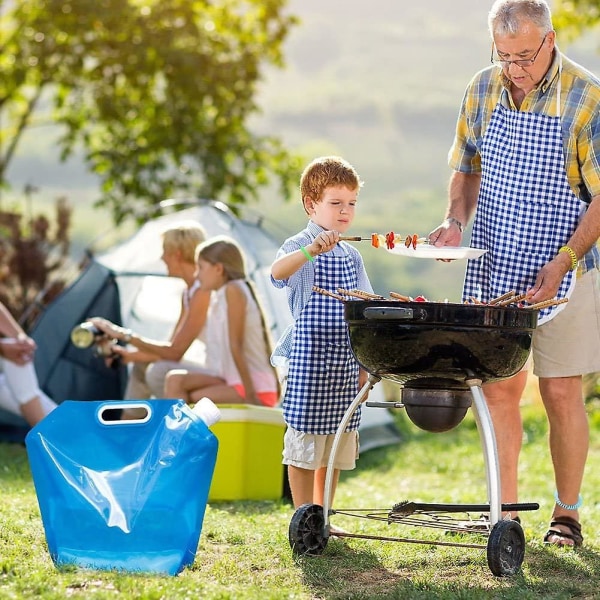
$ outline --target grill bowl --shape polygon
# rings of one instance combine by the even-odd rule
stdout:
[[[358,300],[345,302],[344,317],[347,323],[352,350],[359,364],[370,373],[398,382],[405,387],[425,389],[468,389],[465,379],[473,375],[485,382],[497,381],[514,375],[524,366],[530,351],[533,331],[536,327],[538,311],[530,309],[448,303]]]

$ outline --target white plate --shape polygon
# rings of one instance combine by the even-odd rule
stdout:
[[[459,247],[447,246],[437,247],[432,245],[422,244],[415,249],[412,246],[408,248],[402,244],[396,246],[392,249],[386,249],[390,253],[409,257],[439,259],[473,259],[482,256],[488,250],[478,248],[466,247]]]

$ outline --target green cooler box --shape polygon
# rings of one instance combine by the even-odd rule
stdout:
[[[242,404],[220,404],[219,408],[221,412],[221,420],[210,427],[219,442],[219,447],[215,469],[209,493],[208,501],[257,500],[274,500],[282,498],[284,470],[282,463],[283,440],[286,427],[283,418],[281,409]]]

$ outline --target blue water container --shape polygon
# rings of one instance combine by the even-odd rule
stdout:
[[[194,561],[201,531],[218,449],[217,439],[202,420],[182,400],[149,400],[145,401],[65,401],[32,429],[26,437],[26,446],[50,555],[57,566],[70,564],[85,568],[151,572],[175,575]],[[131,420],[121,419],[121,410],[133,406],[143,415]]]

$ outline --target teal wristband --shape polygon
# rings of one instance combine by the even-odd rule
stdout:
[[[310,254],[304,246],[303,245],[300,249],[302,253],[307,259],[308,261],[312,262],[314,261],[314,257]]]

